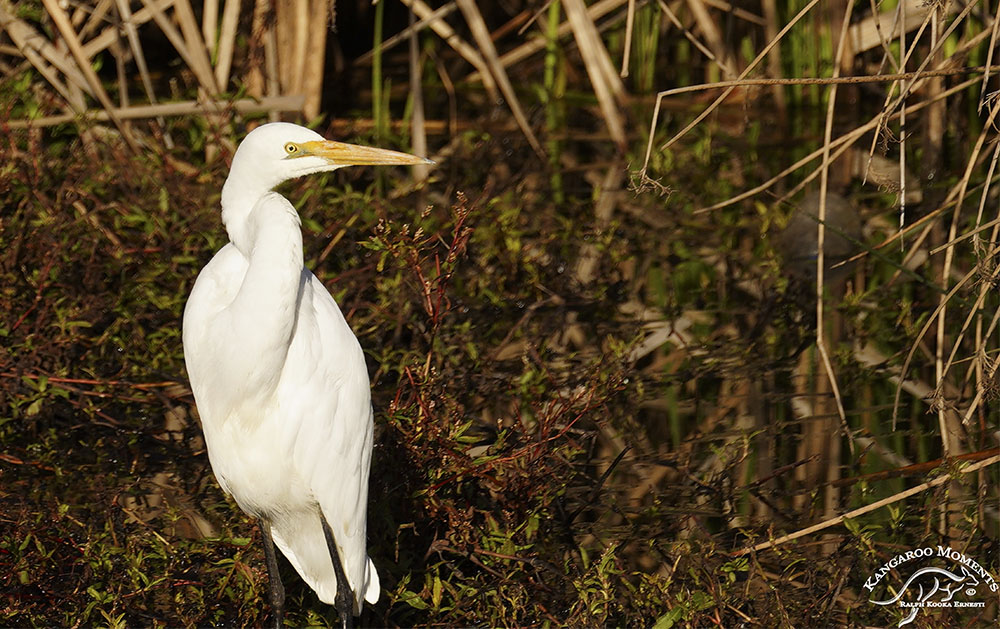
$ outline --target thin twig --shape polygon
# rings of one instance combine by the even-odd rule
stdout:
[[[998,38],[1000,34],[1000,19],[994,16],[991,32],[990,43],[987,49],[987,56],[986,65],[987,69],[983,74],[983,78],[978,109],[980,112],[987,100],[987,88],[989,81],[989,77],[992,60],[995,54]]]
[[[829,167],[829,151],[836,101],[837,85],[833,84],[830,88],[824,134],[823,157],[823,166],[821,172],[819,208],[819,218],[817,226],[817,269],[816,292],[816,310],[817,316],[816,343],[835,399],[843,433],[847,438],[850,433],[840,391],[825,343],[824,316],[824,280],[826,208]],[[847,2],[833,65],[833,79],[839,75],[847,37],[847,28],[854,3]],[[853,457],[855,451],[853,441],[848,439],[849,448]]]
[[[908,79],[943,76],[950,76],[973,73],[977,73],[989,70],[1000,71],[1000,65],[995,66],[980,66],[943,69],[928,71],[878,75],[856,75],[841,77],[824,77],[743,79],[694,85],[675,88],[661,92],[665,97],[674,96],[679,94],[719,88],[750,86],[803,85],[831,85],[891,82]]]
[[[741,549],[731,555],[738,556],[771,548],[830,527],[839,524],[848,519],[855,518],[887,505],[920,493],[948,482],[952,480],[952,474],[946,474],[939,477],[870,504],[824,521],[817,524],[763,543]],[[1000,462],[1000,454],[969,465],[958,472],[962,474],[968,474]]]

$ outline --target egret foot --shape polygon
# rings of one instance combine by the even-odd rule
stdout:
[[[353,594],[343,568],[332,532],[323,514],[320,513],[321,521],[327,545],[336,574],[337,584],[337,589],[335,606],[340,616],[342,629],[351,629],[353,622]]]
[[[270,600],[275,629],[282,629],[283,623],[285,593],[279,572],[273,541],[271,535],[270,523],[265,520],[260,520],[263,532],[265,555],[268,575]]]

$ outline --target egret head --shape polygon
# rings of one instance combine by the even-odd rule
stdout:
[[[230,174],[231,179],[240,180],[241,187],[252,183],[251,188],[264,187],[265,191],[289,179],[352,165],[411,165],[433,163],[426,159],[399,152],[327,140],[312,130],[290,123],[277,122],[263,125],[250,132],[240,144],[234,157]]]
[[[229,175],[222,189],[222,218],[232,242],[243,251],[249,251],[249,246],[246,222],[256,203],[267,193],[284,181],[314,173],[333,170],[350,165],[402,165],[431,164],[430,160],[399,152],[326,140],[319,134],[309,129],[294,124],[279,122],[262,125],[250,132],[240,144],[234,156]]]

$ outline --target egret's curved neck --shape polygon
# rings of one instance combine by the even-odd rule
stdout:
[[[221,204],[222,210],[221,217],[231,241],[244,256],[249,257],[253,245],[252,240],[252,234],[248,224],[251,212],[260,199],[269,192],[279,182],[273,182],[266,178],[255,177],[244,174],[241,170],[234,167],[224,185],[222,191]]]
[[[268,191],[260,197],[241,221],[232,223],[237,229],[233,241],[237,246],[246,245],[247,266],[236,295],[226,309],[228,313],[226,333],[239,340],[231,350],[232,373],[241,373],[244,386],[241,390],[254,392],[250,401],[266,399],[278,384],[295,329],[304,280],[302,238],[300,220],[292,205],[278,193]],[[241,199],[237,209],[243,212],[245,199]]]

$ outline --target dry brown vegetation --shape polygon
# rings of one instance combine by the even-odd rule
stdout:
[[[1000,222],[996,3],[728,2],[721,0],[502,2],[215,0],[0,1],[0,199],[0,626],[262,625],[269,618],[259,531],[219,490],[209,470],[183,368],[179,329],[182,306],[198,270],[225,240],[216,209],[227,160],[246,127],[276,117],[310,123],[328,135],[428,154],[438,165],[425,173],[346,171],[284,187],[304,218],[306,261],[336,296],[369,356],[377,421],[369,551],[383,576],[384,596],[362,619],[373,626],[887,626],[902,621],[908,610],[868,602],[892,597],[918,566],[956,567],[942,558],[896,566],[872,592],[863,584],[894,556],[916,548],[949,547],[1000,573],[997,399]],[[910,626],[985,626],[997,621],[998,599],[985,580],[956,597],[986,606],[919,611]],[[333,614],[286,570],[292,624],[327,624]]]

